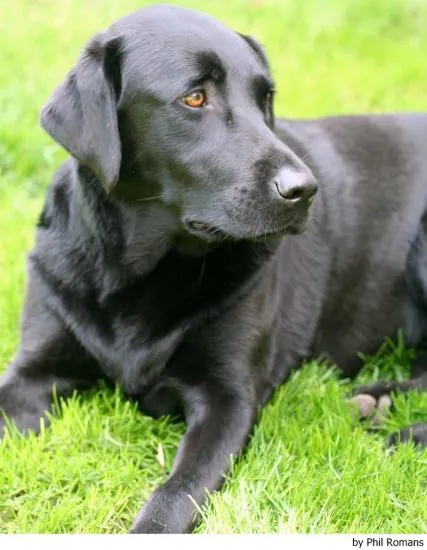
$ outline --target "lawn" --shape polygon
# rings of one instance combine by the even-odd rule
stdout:
[[[221,492],[214,494],[204,509],[198,533],[277,533],[427,533],[427,453],[404,444],[393,453],[383,447],[386,436],[398,428],[427,418],[427,394],[397,395],[393,412],[379,429],[368,430],[369,424],[361,424],[345,399],[352,385],[321,365],[309,364],[278,391],[261,416],[245,455],[234,463]],[[266,46],[278,87],[276,113],[285,116],[318,116],[326,114],[400,110],[426,110],[427,3],[423,0],[221,0],[206,2],[198,1],[175,2],[212,13],[235,29],[255,36]],[[0,445],[0,533],[124,533],[147,496],[168,474],[184,426],[165,419],[155,421],[137,413],[134,406],[117,391],[103,390],[67,401],[54,416],[53,424],[37,437],[22,438],[15,432]],[[85,40],[119,16],[149,2],[129,0],[7,0],[0,3],[0,363],[0,370],[7,367],[19,338],[19,318],[25,287],[26,254],[32,245],[34,223],[42,205],[44,189],[65,154],[38,128],[38,110],[73,62]],[[367,365],[359,380],[406,375],[411,353],[400,342],[367,359]]]

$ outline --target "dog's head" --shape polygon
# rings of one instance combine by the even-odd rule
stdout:
[[[274,86],[263,49],[251,38],[237,34],[206,15],[170,6],[157,6],[144,9],[120,20],[106,31],[94,37],[84,50],[77,64],[43,109],[41,119],[42,126],[83,165],[89,168],[113,196],[129,202],[156,201],[175,216],[177,233],[196,236],[209,242],[224,238],[239,239],[255,239],[302,231],[317,187],[309,168],[274,132],[273,108]]]

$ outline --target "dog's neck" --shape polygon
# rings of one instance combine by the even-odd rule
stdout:
[[[89,236],[100,261],[93,260],[94,280],[98,281],[98,301],[103,302],[118,294],[125,292],[127,288],[150,288],[154,280],[158,282],[153,287],[157,293],[162,280],[165,287],[182,286],[187,287],[187,298],[209,288],[212,296],[216,295],[215,286],[218,279],[230,281],[230,291],[253,277],[265,259],[271,255],[279,242],[253,243],[248,241],[225,242],[212,248],[200,243],[179,239],[176,215],[171,213],[169,217],[161,205],[155,202],[128,202],[119,200],[107,194],[102,185],[86,168],[79,167],[75,174],[75,193],[76,214],[80,228]],[[95,274],[98,264],[100,272]],[[220,295],[215,298],[221,300]]]
[[[159,206],[157,202],[133,202],[123,201],[107,193],[97,178],[87,169],[80,165],[76,165],[74,183],[76,210],[76,216],[81,223],[82,230],[91,237],[97,252],[102,258],[103,264],[108,266],[110,257],[114,266],[124,273],[115,273],[114,278],[129,280],[138,277],[143,277],[152,272],[161,259],[171,250],[176,229],[176,222],[173,215],[168,216],[162,208],[162,216],[159,216]]]

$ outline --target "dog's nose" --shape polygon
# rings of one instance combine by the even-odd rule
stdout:
[[[294,204],[302,202],[310,202],[314,197],[317,191],[318,187],[313,175],[308,171],[299,171],[288,168],[280,170],[272,182],[278,195],[290,204]]]

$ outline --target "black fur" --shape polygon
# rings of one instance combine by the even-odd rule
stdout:
[[[426,286],[427,114],[327,118],[313,121],[278,121],[273,132],[272,97],[273,85],[262,48],[252,39],[243,38],[207,16],[173,7],[151,7],[122,19],[90,42],[76,65],[42,111],[42,126],[73,155],[58,171],[49,190],[29,262],[29,280],[19,351],[0,383],[0,408],[23,430],[39,428],[39,419],[50,406],[53,386],[60,395],[93,386],[100,377],[119,384],[152,416],[182,412],[188,425],[169,480],[152,495],[133,524],[133,533],[182,532],[191,528],[196,504],[219,485],[231,455],[241,452],[260,407],[304,358],[323,356],[339,366],[347,377],[359,370],[358,352],[370,353],[400,329],[409,345],[421,347],[426,334]],[[416,381],[381,388],[380,394],[393,389],[426,388],[426,364],[423,360]],[[193,87],[204,91],[208,103],[197,110],[183,103]],[[427,424],[413,428],[415,440],[427,445]],[[369,387],[362,391],[375,394],[377,388]]]

